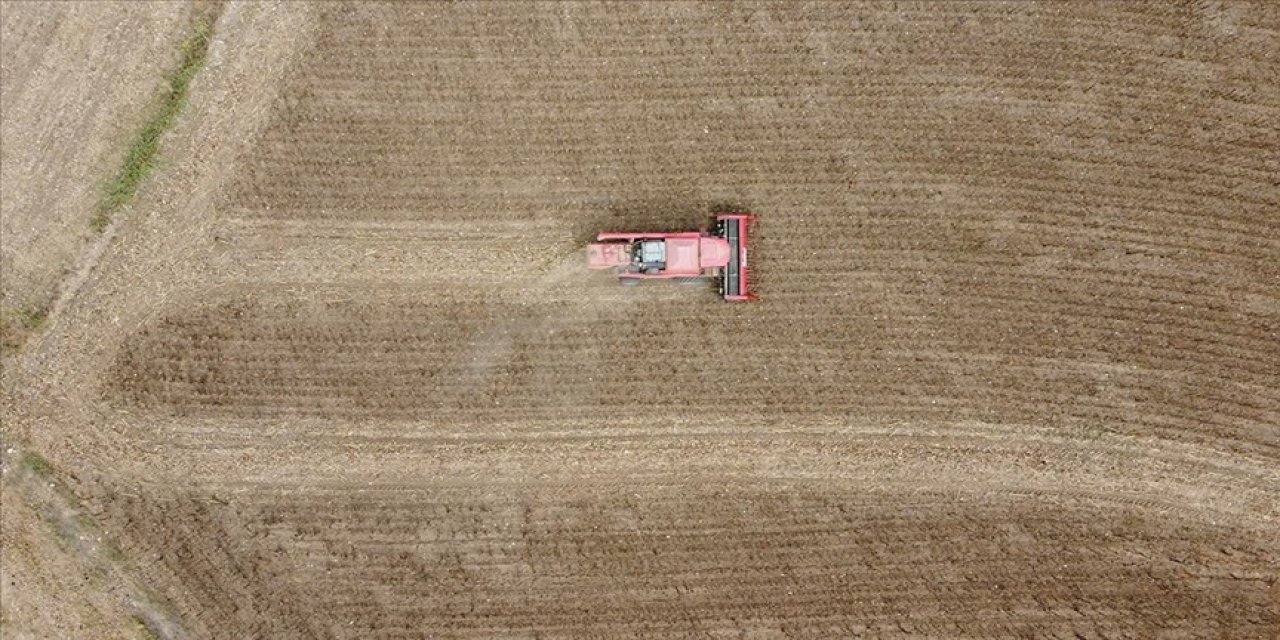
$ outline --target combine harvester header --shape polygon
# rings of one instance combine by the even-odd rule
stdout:
[[[645,279],[673,279],[686,283],[701,283],[713,278],[718,280],[721,295],[727,301],[747,301],[757,299],[749,291],[747,242],[750,223],[757,219],[749,213],[717,214],[715,230],[649,233],[629,232],[603,232],[598,234],[596,242],[588,246],[588,267],[594,269],[614,269],[621,283],[633,285]]]

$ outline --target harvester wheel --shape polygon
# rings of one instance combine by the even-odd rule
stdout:
[[[704,286],[707,281],[705,277],[683,277],[675,279],[678,284],[689,286]]]

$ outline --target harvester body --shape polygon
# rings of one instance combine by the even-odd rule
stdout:
[[[735,213],[716,215],[717,224],[714,230],[648,233],[636,232],[602,232],[588,248],[588,267],[595,269],[613,269],[622,283],[633,284],[646,279],[678,279],[717,278],[722,297],[729,301],[744,301],[756,299],[748,290],[747,259],[748,224],[756,218],[748,214]]]

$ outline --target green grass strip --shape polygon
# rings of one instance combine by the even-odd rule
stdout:
[[[111,220],[111,215],[130,202],[141,184],[155,169],[160,138],[170,129],[186,104],[188,86],[204,64],[213,27],[213,20],[207,16],[200,16],[195,20],[192,33],[182,45],[180,63],[168,78],[168,87],[155,111],[131,142],[119,175],[107,186],[105,195],[90,223],[94,231],[103,232]]]
[[[21,459],[21,464],[36,475],[47,480],[52,476],[54,469],[52,465],[43,457],[33,452],[23,452]]]

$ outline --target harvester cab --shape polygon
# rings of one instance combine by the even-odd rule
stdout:
[[[602,232],[588,248],[588,267],[594,269],[612,269],[623,284],[636,284],[645,279],[677,279],[685,281],[717,280],[721,296],[728,301],[746,301],[756,299],[748,290],[748,263],[747,252],[748,226],[756,217],[748,214],[718,214],[714,231],[662,232],[658,233]]]
[[[639,271],[648,274],[658,274],[666,267],[666,240],[660,240],[646,239],[637,241],[632,251],[632,261]]]

